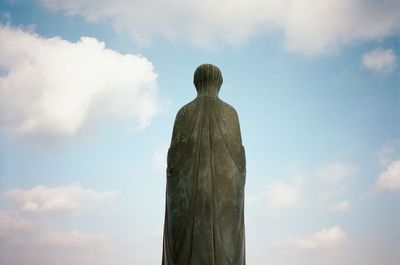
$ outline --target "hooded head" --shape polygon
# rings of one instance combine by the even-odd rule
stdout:
[[[194,74],[194,84],[198,93],[198,97],[217,97],[221,86],[223,82],[223,78],[221,72],[219,68],[211,64],[203,64],[198,66]]]

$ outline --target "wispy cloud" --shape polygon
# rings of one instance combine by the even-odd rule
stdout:
[[[365,68],[375,72],[380,73],[387,74],[393,71],[394,68],[396,63],[397,57],[393,49],[386,49],[378,48],[365,53],[362,57],[362,64]]]
[[[81,249],[94,247],[94,246],[98,247],[106,244],[106,238],[102,235],[98,235],[88,234],[76,231],[68,232],[60,232],[48,231],[39,237],[37,243],[41,245],[48,246],[56,246],[62,248],[76,248]]]
[[[200,2],[196,1],[174,1],[149,0],[144,3],[135,1],[123,0],[117,3],[106,0],[95,1],[61,0],[41,0],[42,4],[49,9],[55,11],[63,11],[69,15],[79,15],[92,22],[108,19],[114,23],[115,28],[130,33],[138,42],[147,42],[152,39],[162,37],[174,40],[190,40],[195,46],[212,47],[226,44],[231,45],[239,45],[247,42],[251,39],[272,30],[283,31],[285,46],[290,50],[311,55],[332,53],[344,46],[361,41],[370,41],[396,35],[399,31],[400,19],[398,15],[400,4],[397,0],[377,1],[351,0],[326,0],[314,1],[311,5],[309,0],[277,0],[221,1],[205,0]]]
[[[278,181],[269,185],[267,188],[267,202],[269,206],[273,209],[283,209],[292,207],[296,205],[300,202],[302,195],[300,187],[295,183],[286,183]]]
[[[345,200],[341,201],[333,205],[329,208],[331,211],[338,212],[342,212],[347,211],[351,209],[351,205],[349,201]]]
[[[28,189],[23,189],[19,188],[13,189],[3,192],[2,196],[3,196],[13,210],[17,210],[21,212],[41,213],[44,212],[60,212],[80,210],[90,205],[103,203],[114,198],[117,192],[100,192],[89,189],[85,189],[78,184],[73,184],[71,185],[66,185],[55,187],[49,187],[41,185]]]
[[[392,190],[390,191],[400,190],[400,139],[395,139],[386,143],[378,152],[378,161],[380,165],[384,167],[383,171],[379,175],[375,183],[375,188],[382,191],[385,190]]]
[[[323,229],[313,234],[300,236],[293,236],[283,239],[277,241],[274,245],[276,248],[283,249],[313,250],[317,250],[330,249],[337,247],[345,240],[347,236],[340,226],[334,226],[334,227]]]
[[[381,190],[399,190],[400,192],[400,160],[396,160],[396,161],[391,162],[384,171],[380,174],[378,179],[376,183],[377,188]]]
[[[327,182],[328,183],[333,184],[337,184],[344,180],[346,180],[355,176],[355,175],[358,171],[357,167],[353,166],[353,165],[341,162],[333,162],[317,170],[316,175],[322,180]]]
[[[0,237],[6,237],[16,232],[22,231],[26,231],[31,230],[31,225],[26,220],[15,214],[11,214],[11,213],[4,211],[0,211]]]
[[[167,156],[168,152],[169,144],[168,142],[165,142],[156,149],[153,153],[153,154],[152,158],[154,167],[158,169],[165,170],[167,166]]]
[[[157,95],[156,74],[151,63],[146,58],[132,54],[122,54],[113,50],[106,48],[104,43],[94,38],[84,37],[75,43],[64,40],[58,37],[50,38],[44,38],[34,33],[6,26],[0,26],[0,68],[7,70],[0,78],[0,130],[14,136],[29,137],[35,136],[44,139],[64,138],[74,136],[84,127],[89,124],[101,124],[107,121],[133,123],[126,127],[145,128],[159,111],[159,105]]]
[[[250,205],[255,203],[259,200],[259,196],[258,196],[254,194],[250,194],[250,195],[246,193],[245,196],[245,203],[246,205]]]
[[[20,217],[7,212],[2,211],[0,214],[0,243],[2,247],[0,249],[0,264],[7,264],[23,265],[28,264],[41,264],[45,265],[58,264],[66,265],[73,264],[101,264],[114,264],[105,258],[110,255],[111,248],[111,244],[103,235],[74,231],[67,232],[50,230],[49,228],[45,228],[29,222]]]
[[[400,160],[400,139],[396,139],[389,141],[377,152],[378,160],[379,164],[383,166],[387,166],[389,164],[393,161],[398,160]]]
[[[21,265],[30,264],[41,264],[45,265],[58,264],[64,265],[77,264],[115,264],[116,259],[120,265],[119,254],[113,252],[113,242],[102,233],[92,231],[87,233],[84,229],[70,228],[80,224],[65,220],[71,216],[63,214],[66,212],[70,213],[80,211],[92,210],[110,200],[114,197],[115,192],[100,192],[83,188],[78,184],[53,187],[48,187],[41,185],[28,189],[13,189],[3,192],[2,196],[8,206],[0,212],[0,263]],[[53,222],[61,216],[65,222]],[[92,223],[97,221],[93,218]],[[65,226],[66,222],[70,225]]]

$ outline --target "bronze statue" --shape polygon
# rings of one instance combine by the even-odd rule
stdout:
[[[202,64],[195,70],[194,81],[198,96],[179,110],[175,120],[171,143],[168,153],[167,166],[166,204],[163,245],[163,265],[245,265],[244,207],[245,165],[245,152],[242,144],[238,117],[234,108],[218,98],[218,93],[223,81],[222,74],[216,66],[209,64]]]

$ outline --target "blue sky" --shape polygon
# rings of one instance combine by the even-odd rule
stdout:
[[[300,264],[375,264],[394,265],[400,262],[400,81],[400,34],[399,1],[350,0],[218,1],[150,1],[4,0],[0,4],[0,263],[5,265],[56,264],[156,264],[161,262],[162,228],[164,219],[165,159],[176,111],[196,96],[192,81],[194,69],[201,63],[213,63],[220,68],[224,77],[220,97],[235,107],[239,115],[247,159],[246,218],[247,263],[251,265],[268,264],[295,265]]]

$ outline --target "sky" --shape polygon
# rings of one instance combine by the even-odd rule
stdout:
[[[317,265],[397,265],[400,261],[400,33],[400,0],[269,0],[193,1],[27,0],[2,0],[0,8],[0,265],[123,265],[132,264],[149,265],[161,263],[163,224],[164,220],[166,155],[177,110],[197,96],[192,82],[194,70],[202,63],[213,63],[221,69],[224,79],[219,96],[238,111],[247,163],[245,210],[247,265]]]

